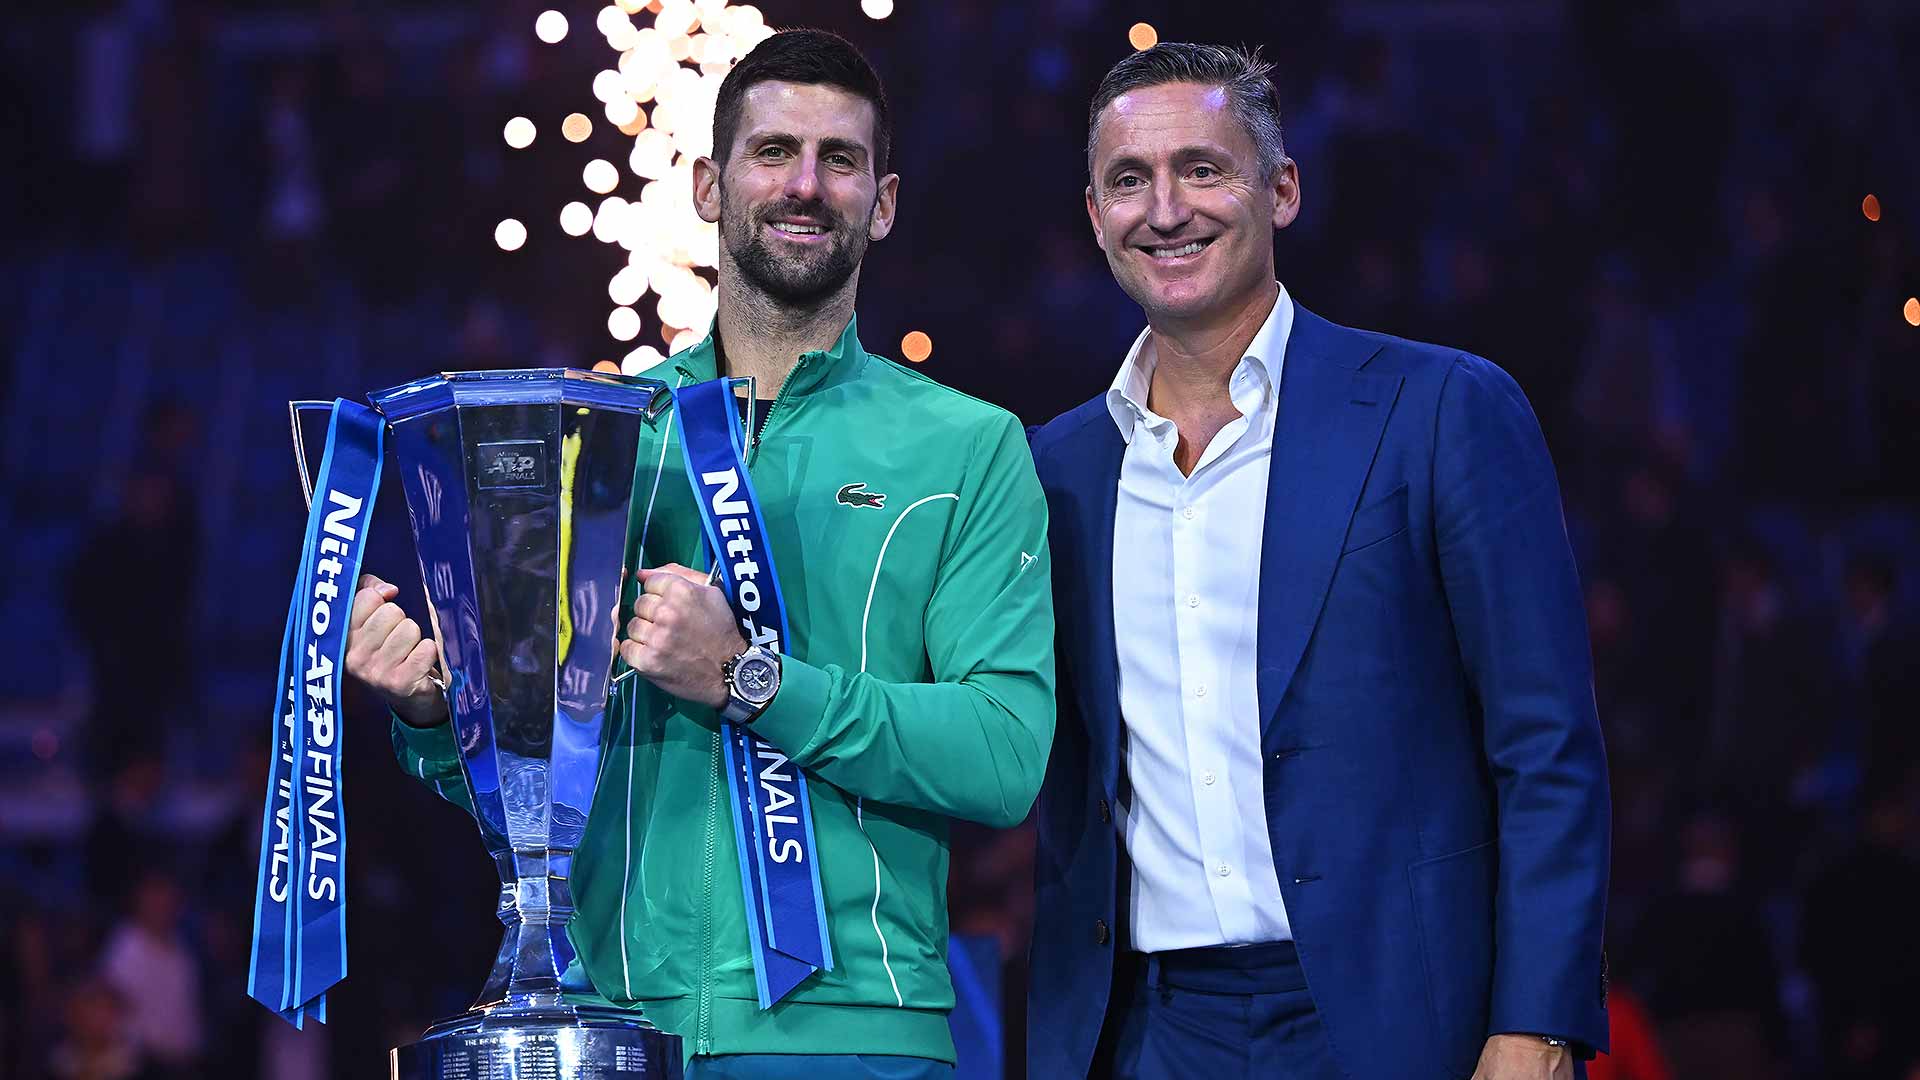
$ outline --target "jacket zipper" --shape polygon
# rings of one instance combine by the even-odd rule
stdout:
[[[747,464],[750,468],[757,459],[757,452],[767,429],[771,424],[774,416],[789,399],[789,392],[795,377],[811,361],[808,355],[803,354],[783,380],[776,397],[768,407],[766,419],[759,425],[759,432],[749,432]]]
[[[696,1026],[696,1053],[709,1053],[712,1049],[711,1011],[713,954],[713,917],[711,905],[714,901],[716,829],[718,799],[723,762],[721,733],[716,727],[711,742],[711,758],[702,880],[706,901],[702,910],[702,952]]]

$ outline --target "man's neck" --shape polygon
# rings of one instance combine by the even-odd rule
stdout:
[[[819,305],[806,308],[789,307],[742,281],[738,271],[730,273],[723,267],[720,277],[717,325],[724,358],[724,375],[754,378],[757,397],[774,398],[803,353],[832,349],[842,335],[853,315],[858,273]]]
[[[1226,316],[1205,322],[1177,322],[1152,325],[1145,347],[1152,350],[1153,372],[1148,405],[1155,413],[1177,419],[1183,414],[1213,411],[1223,406],[1231,407],[1229,383],[1232,373],[1271,314],[1280,294],[1276,284],[1270,283]]]

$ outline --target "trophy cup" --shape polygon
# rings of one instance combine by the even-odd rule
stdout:
[[[679,1080],[683,1071],[679,1039],[622,1010],[577,1006],[564,999],[561,976],[575,956],[566,928],[572,916],[571,863],[588,821],[607,732],[606,709],[617,640],[636,452],[673,401],[666,385],[655,380],[565,369],[442,373],[368,396],[387,424],[392,463],[401,475],[460,756],[480,831],[502,881],[497,913],[507,930],[489,976],[471,1011],[432,1025],[421,1040],[390,1052],[392,1080]],[[294,403],[296,451],[306,480],[298,427],[299,403]]]

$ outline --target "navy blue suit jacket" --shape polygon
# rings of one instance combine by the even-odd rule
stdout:
[[[1297,308],[1281,378],[1261,555],[1257,679],[1265,816],[1280,885],[1311,993],[1343,1071],[1356,1080],[1469,1077],[1488,1034],[1549,1033],[1603,1050],[1607,1042],[1602,934],[1609,854],[1609,798],[1582,601],[1554,472],[1534,414],[1512,378],[1480,357],[1334,325]],[[1112,807],[1126,795],[1119,692],[1111,580],[1117,488],[1124,445],[1102,395],[1038,429],[1031,443],[1050,507],[1058,627],[1059,721],[1037,810],[1036,908],[1029,1001],[1029,1076],[1050,1079],[1085,1076],[1108,1005],[1116,949],[1126,948],[1128,873]]]

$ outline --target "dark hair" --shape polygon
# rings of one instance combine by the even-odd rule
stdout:
[[[886,173],[891,137],[888,102],[879,75],[854,45],[834,33],[813,29],[793,29],[771,35],[758,44],[729,71],[718,90],[713,125],[713,158],[724,165],[730,153],[739,123],[745,92],[753,85],[769,81],[831,86],[867,100],[875,110],[873,162],[876,177]]]
[[[1287,160],[1283,144],[1277,91],[1269,77],[1273,66],[1260,58],[1258,49],[1170,42],[1132,53],[1113,66],[1102,79],[1090,104],[1086,152],[1090,177],[1092,173],[1101,114],[1116,98],[1135,89],[1174,83],[1193,83],[1225,89],[1231,107],[1255,146],[1260,175],[1267,179]]]

